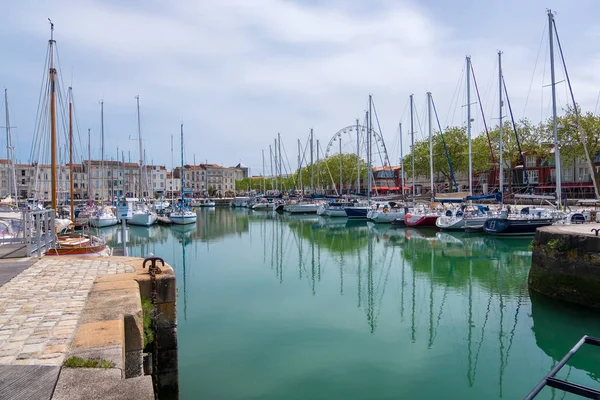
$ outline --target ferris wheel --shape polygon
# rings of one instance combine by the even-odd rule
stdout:
[[[352,154],[356,155],[358,150],[361,159],[367,160],[367,132],[368,128],[364,125],[356,124],[342,128],[335,133],[330,140],[326,148],[325,157],[327,157],[342,153],[343,154]],[[372,139],[371,140],[371,164],[374,166],[389,166],[390,164],[386,146],[382,134],[373,128],[371,128]]]

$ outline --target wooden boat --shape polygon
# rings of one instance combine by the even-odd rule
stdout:
[[[57,235],[55,246],[47,251],[44,255],[47,256],[76,256],[103,256],[110,255],[110,248],[108,247],[103,239],[88,234],[80,233],[67,233]]]

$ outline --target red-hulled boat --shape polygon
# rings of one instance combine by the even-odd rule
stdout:
[[[406,213],[404,220],[406,226],[417,227],[436,227],[436,221],[440,214],[434,213]]]

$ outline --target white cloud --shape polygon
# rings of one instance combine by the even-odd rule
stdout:
[[[121,139],[135,133],[135,94],[140,94],[148,157],[169,165],[171,156],[164,151],[183,118],[186,128],[187,157],[227,164],[243,161],[256,169],[261,165],[260,150],[267,149],[278,132],[282,132],[289,157],[295,160],[295,139],[304,138],[312,126],[324,144],[340,128],[363,116],[368,94],[373,92],[389,148],[398,147],[394,132],[409,94],[414,92],[420,113],[427,89],[433,92],[442,123],[461,123],[463,89],[454,95],[466,53],[472,56],[481,88],[497,89],[491,82],[498,47],[505,51],[505,74],[516,114],[522,112],[530,81],[544,20],[543,12],[518,17],[517,27],[529,18],[533,27],[516,39],[513,31],[502,36],[473,33],[473,27],[454,25],[454,15],[437,16],[433,11],[409,2],[381,1],[366,11],[353,2],[332,2],[318,6],[284,0],[231,0],[215,2],[202,1],[146,2],[142,5],[94,0],[71,0],[51,3],[31,1],[8,6],[7,20],[0,24],[0,34],[12,33],[13,43],[0,43],[0,51],[13,55],[0,72],[0,80],[14,91],[39,87],[41,65],[43,46],[48,37],[47,15],[54,19],[65,80],[72,70],[81,126],[98,130],[98,99],[105,98],[107,109],[107,136],[111,145],[134,150],[134,144]],[[580,82],[600,84],[595,63],[574,52],[572,76],[581,104],[595,104],[597,88]],[[23,132],[32,131],[35,93],[11,103]],[[541,78],[533,86],[528,108],[534,116],[540,116]],[[479,14],[477,24],[499,29],[493,16]],[[457,108],[456,116],[445,122],[450,108]],[[481,93],[484,98],[494,98],[494,94]]]

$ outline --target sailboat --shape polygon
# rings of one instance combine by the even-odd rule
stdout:
[[[88,234],[80,233],[65,233],[61,234],[57,234],[54,247],[48,249],[44,254],[49,256],[72,255],[108,255],[110,250],[103,239]],[[56,158],[57,129],[56,122],[56,104],[57,76],[56,69],[53,64],[53,49],[55,42],[53,38],[54,26],[51,21],[51,38],[49,42],[49,51],[50,55],[49,74],[50,83],[49,87],[50,105],[51,156],[52,174],[52,206],[55,211],[57,205],[56,192],[57,185],[56,178],[57,169]],[[70,217],[69,226],[74,219],[73,167],[73,120],[72,89],[69,87],[69,127],[70,161]]]
[[[185,203],[184,191],[185,187],[184,180],[185,173],[184,172],[184,143],[183,128],[183,124],[181,124],[181,202],[177,209],[172,212],[169,217],[170,221],[174,224],[183,225],[196,223],[197,219],[197,215],[188,208]]]
[[[129,224],[139,226],[150,226],[156,223],[158,218],[157,214],[150,209],[147,204],[142,203],[141,200],[143,196],[143,184],[142,175],[144,167],[143,162],[143,158],[141,134],[140,112],[139,101],[139,96],[136,95],[137,107],[138,136],[140,156],[140,165],[139,196],[140,202],[134,205],[133,204],[132,217],[126,221]]]
[[[440,215],[438,212],[430,207],[423,206],[419,208],[415,207],[412,213],[406,213],[404,220],[405,225],[411,227],[435,227],[437,219]],[[433,140],[432,113],[431,109],[432,101],[431,93],[427,91],[428,103],[429,134],[430,148],[430,181],[432,202],[435,195],[434,185],[433,164]]]
[[[483,226],[483,230],[488,234],[500,236],[523,236],[534,235],[538,227],[542,227],[552,225],[554,221],[553,215],[544,209],[535,209],[528,207],[522,209],[519,215],[511,215],[504,209],[499,217],[490,218],[486,220]],[[513,117],[511,106],[502,72],[501,63],[501,51],[498,55],[499,68],[500,114],[502,116],[502,89],[506,97],[507,103],[511,117]],[[551,29],[550,39],[552,90],[554,124],[556,124],[556,101],[555,88],[554,65],[552,49],[552,24],[550,24]],[[513,120],[513,127],[523,167],[523,173],[528,187],[529,183],[526,167],[519,143],[518,136]],[[558,145],[555,141],[555,156],[559,157]],[[560,174],[557,177],[557,187],[560,187]],[[558,158],[556,162],[559,171],[560,159]],[[501,161],[500,170],[502,176],[503,166]],[[500,155],[500,160],[502,160],[502,151]],[[502,141],[502,131],[500,131],[501,139]],[[503,121],[500,120],[500,127]],[[502,178],[500,182],[502,185]]]
[[[110,207],[101,204],[93,211],[88,220],[89,225],[95,227],[100,228],[112,226],[116,225],[118,221],[115,215]],[[101,126],[102,148],[102,153],[101,172],[102,176],[101,187],[101,194],[103,191],[105,183],[104,178],[104,130],[103,107],[103,101],[101,101]]]

